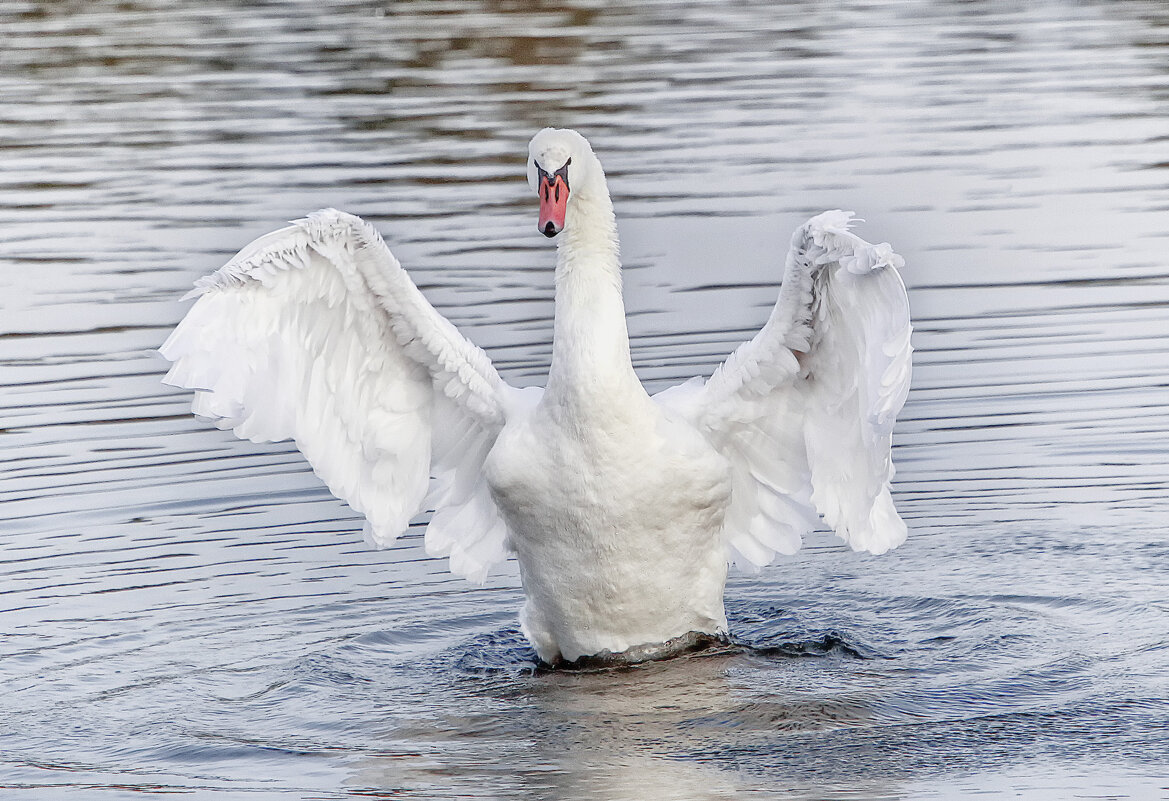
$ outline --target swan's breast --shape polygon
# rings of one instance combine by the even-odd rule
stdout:
[[[691,426],[655,411],[633,425],[597,424],[584,426],[537,410],[530,419],[504,428],[486,462],[487,478],[496,503],[508,524],[527,600],[521,619],[524,630],[546,662],[560,655],[569,660],[606,650],[616,653],[638,645],[661,642],[694,631],[714,633],[727,629],[721,600],[727,565],[721,531],[730,495],[730,465]]]
[[[692,426],[661,413],[655,406],[650,414],[636,420],[591,421],[587,426],[556,411],[537,408],[530,416],[504,427],[485,463],[486,474],[494,499],[506,516],[513,533],[523,538],[557,538],[557,532],[604,537],[616,530],[628,535],[659,528],[674,533],[718,530],[730,495],[729,465]]]

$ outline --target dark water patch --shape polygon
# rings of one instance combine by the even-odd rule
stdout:
[[[823,634],[800,638],[791,633],[767,638],[767,644],[756,642],[751,644],[739,643],[752,653],[759,656],[770,657],[843,656],[856,659],[867,659],[876,658],[876,654],[862,646],[854,646],[842,635],[836,632],[827,632]],[[786,640],[782,642],[771,642],[777,639]]]
[[[469,676],[482,676],[502,674],[510,676],[535,675],[541,663],[534,650],[517,628],[506,628],[477,635],[459,648],[452,665],[457,673]]]
[[[816,631],[810,629],[793,616],[773,607],[746,607],[737,604],[727,611],[732,630],[732,643],[745,651],[760,657],[843,657],[863,660],[880,658],[884,655],[862,642],[857,637],[837,631]]]

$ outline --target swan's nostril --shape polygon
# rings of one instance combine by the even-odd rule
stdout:
[[[548,221],[542,230],[542,232],[545,236],[550,238],[556,235],[559,232],[552,221]]]

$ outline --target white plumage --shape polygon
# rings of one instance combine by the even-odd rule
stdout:
[[[355,216],[327,209],[252,243],[220,270],[196,283],[197,302],[160,350],[174,364],[164,381],[196,390],[192,411],[253,442],[293,439],[330,490],[367,518],[367,537],[384,547],[422,510],[435,509],[425,537],[428,553],[449,556],[451,571],[481,583],[492,565],[515,553],[527,598],[520,623],[542,660],[551,664],[610,653],[631,660],[663,656],[694,641],[694,633],[721,636],[728,630],[722,600],[728,560],[752,571],[799,549],[803,535],[823,520],[855,550],[881,553],[902,543],[907,533],[889,494],[891,430],[910,385],[909,305],[897,269],[903,262],[885,245],[870,245],[849,231],[851,214],[832,210],[810,220],[794,234],[778,301],[766,325],[713,373],[648,397],[633,371],[624,317],[615,221],[602,169],[585,139],[573,131],[545,129],[530,144],[529,180],[541,196],[541,231],[564,234],[558,251],[555,332],[547,389],[516,390],[503,382],[488,358],[427,303],[375,230]]]

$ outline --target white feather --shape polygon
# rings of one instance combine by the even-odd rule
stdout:
[[[771,562],[776,553],[795,553],[806,533],[817,526],[817,512],[853,549],[881,553],[905,541],[906,528],[893,506],[888,485],[894,472],[890,455],[892,427],[909,389],[911,345],[908,301],[897,270],[904,262],[886,244],[871,245],[850,232],[852,214],[836,210],[811,218],[793,237],[779,298],[766,324],[756,336],[736,349],[705,383],[691,381],[655,396],[694,421],[731,465],[732,493],[723,534],[730,560],[749,572]]]
[[[431,495],[437,511],[427,543],[430,552],[451,557],[452,570],[482,583],[491,565],[506,558],[506,531],[481,476],[483,462],[504,420],[500,394],[507,388],[484,353],[469,342],[425,300],[374,229],[356,217],[326,209],[248,245],[222,269],[196,282],[196,303],[159,351],[174,363],[165,382],[197,390],[192,411],[243,438],[258,442],[292,439],[330,490],[367,518],[367,538],[382,548],[394,540],[420,510],[432,473],[436,484],[452,487]],[[460,432],[460,444],[447,441],[454,431]],[[444,528],[443,521],[455,519],[459,525]]]

